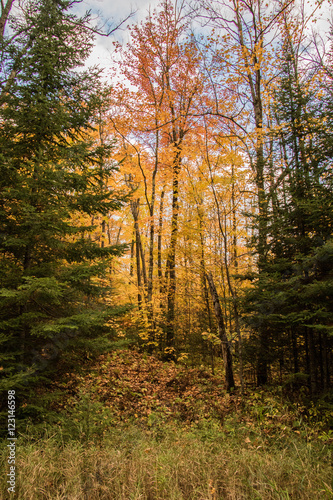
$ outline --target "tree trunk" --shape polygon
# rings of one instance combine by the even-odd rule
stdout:
[[[172,358],[171,350],[174,346],[174,335],[175,305],[176,283],[176,268],[175,264],[176,252],[176,247],[178,235],[179,196],[179,176],[181,163],[180,150],[178,150],[174,161],[173,170],[173,189],[172,208],[171,231],[171,237],[169,253],[166,266],[166,272],[168,279],[167,308],[167,322],[166,345],[170,350],[169,358]]]
[[[311,395],[313,396],[316,394],[317,390],[317,377],[316,354],[314,338],[314,335],[312,329],[310,328],[305,327],[307,330],[308,343],[309,353],[309,365],[310,385]]]
[[[133,267],[134,255],[134,251],[135,239],[134,234],[133,234],[131,242],[131,246],[130,261],[130,277],[134,276],[133,275],[133,273],[134,265]]]
[[[135,238],[136,248],[136,261],[137,275],[138,297],[138,305],[140,310],[142,307],[142,294],[141,271],[141,264],[142,266],[142,273],[144,285],[146,286],[147,282],[145,263],[141,241],[141,237],[140,233],[138,220],[139,210],[139,199],[135,201],[131,201],[130,206],[131,204],[131,209],[134,221]]]
[[[233,374],[232,359],[231,351],[230,346],[226,333],[224,321],[221,307],[219,299],[215,285],[213,279],[212,274],[208,273],[206,276],[209,286],[214,306],[216,319],[217,320],[219,336],[221,340],[223,358],[225,367],[225,374],[226,388],[229,393],[235,386]]]
[[[5,28],[6,24],[8,20],[10,11],[14,2],[14,0],[6,0],[8,1],[4,5],[1,1],[1,7],[0,26],[0,40],[2,41],[4,36]]]
[[[299,371],[298,351],[297,340],[294,328],[292,327],[291,331],[292,343],[293,356],[294,366],[294,373],[298,373]]]
[[[162,263],[162,239],[163,217],[163,207],[165,191],[165,187],[164,187],[161,193],[160,202],[159,213],[159,217],[158,240],[158,255],[157,259],[158,275],[159,280],[160,302],[160,307],[162,307],[163,303],[162,294],[163,296],[163,291],[164,287],[163,286]]]

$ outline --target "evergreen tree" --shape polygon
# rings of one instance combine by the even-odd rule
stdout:
[[[247,295],[246,307],[249,314],[249,321],[254,331],[264,324],[267,334],[266,362],[271,363],[278,361],[281,369],[287,364],[295,373],[302,372],[308,376],[310,389],[313,394],[330,384],[329,365],[332,347],[331,333],[333,282],[332,230],[333,212],[332,160],[329,151],[330,138],[327,132],[327,122],[331,119],[328,107],[322,97],[323,88],[313,85],[314,75],[306,73],[301,78],[291,42],[286,42],[284,59],[279,89],[276,94],[276,115],[279,131],[275,139],[283,156],[285,172],[284,182],[275,197],[275,205],[271,207],[269,222],[269,251],[265,268],[258,278],[254,287]],[[255,333],[251,340],[257,339]]]
[[[93,138],[93,132],[98,123],[99,110],[104,107],[102,87],[97,70],[77,71],[89,54],[93,40],[86,26],[87,18],[81,19],[70,12],[72,2],[65,0],[43,0],[29,3],[19,23],[18,35],[11,44],[5,40],[2,49],[3,53],[1,106],[0,157],[0,339],[3,354],[1,360],[4,387],[9,387],[48,365],[50,360],[75,337],[76,345],[84,337],[93,337],[103,331],[103,325],[110,312],[101,304],[100,297],[108,291],[98,284],[98,278],[104,277],[113,255],[119,255],[124,248],[111,246],[102,248],[89,237],[94,228],[90,221],[95,216],[121,208],[124,198],[107,186],[116,166],[110,158],[112,142],[100,144]]]

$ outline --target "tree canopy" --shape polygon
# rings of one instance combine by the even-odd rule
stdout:
[[[164,0],[139,23],[131,24],[127,45],[115,44],[115,77],[109,86],[102,82],[99,70],[82,68],[95,41],[89,13],[79,19],[70,1],[28,1],[10,17],[12,2],[1,5],[0,179],[0,248],[1,252],[0,329],[4,383],[10,385],[53,363],[61,350],[56,343],[76,349],[125,339],[166,359],[195,364],[208,363],[214,372],[216,358],[223,357],[227,389],[250,382],[261,386],[269,382],[292,383],[302,380],[312,396],[331,385],[332,337],[332,38],[329,30],[324,40],[308,28],[316,25],[316,14],[330,7],[329,2],[278,1],[274,2],[227,0],[178,4]],[[111,320],[116,306],[126,312],[118,323]]]

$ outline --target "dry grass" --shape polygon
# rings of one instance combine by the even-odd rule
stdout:
[[[329,429],[330,410],[322,416],[313,405],[308,412],[305,407],[288,404],[281,394],[270,391],[254,391],[246,393],[243,399],[237,392],[228,396],[221,385],[222,376],[213,376],[202,369],[189,369],[170,363],[163,363],[154,357],[127,350],[100,357],[95,365],[87,367],[86,374],[65,374],[65,378],[39,391],[47,396],[59,393],[49,411],[45,411],[45,423],[39,424],[31,417],[32,427],[17,440],[16,483],[16,495],[9,495],[6,490],[8,449],[4,446],[0,456],[3,471],[0,477],[0,500],[174,500],[293,499],[308,500],[333,498],[331,477],[332,433]],[[23,429],[23,422],[19,422],[18,429]]]
[[[81,443],[73,440],[63,443],[58,435],[35,442],[26,438],[19,443],[17,449],[17,480],[15,497],[7,495],[5,473],[1,477],[1,500],[12,498],[20,500],[190,500],[247,499],[302,499],[332,498],[330,451],[327,445],[307,443],[304,439],[293,435],[268,443],[259,430],[246,434],[244,430],[235,428],[233,432],[227,432],[217,423],[207,421],[188,429],[182,429],[160,424],[148,431],[138,426],[118,427],[105,436],[101,443]],[[6,449],[2,454],[2,466],[6,461]]]

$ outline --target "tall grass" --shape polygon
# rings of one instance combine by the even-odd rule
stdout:
[[[327,445],[313,444],[295,434],[268,439],[259,429],[249,431],[229,422],[228,429],[208,419],[188,429],[164,424],[160,422],[149,430],[137,425],[118,426],[107,433],[104,438],[94,442],[66,441],[58,432],[53,435],[49,432],[41,439],[19,438],[17,446],[17,475],[15,496],[6,492],[6,474],[7,450],[1,452],[2,475],[0,484],[1,500],[12,498],[20,500],[199,500],[238,499],[302,499],[333,498],[330,461],[331,453]]]

